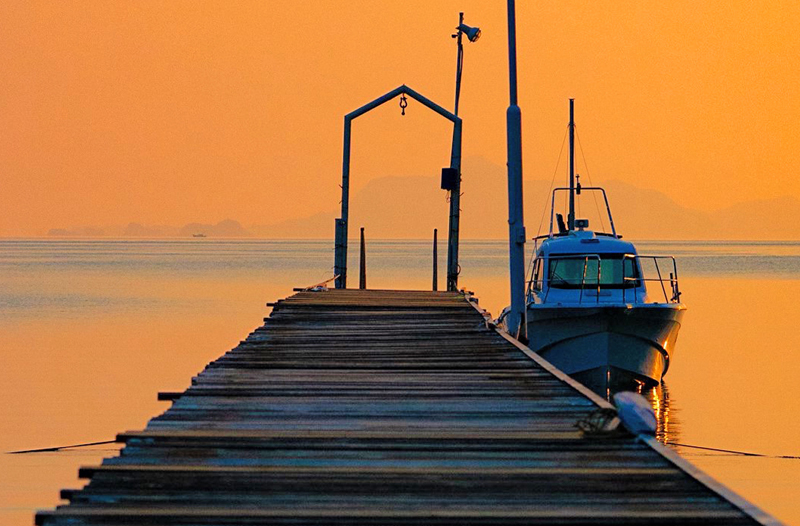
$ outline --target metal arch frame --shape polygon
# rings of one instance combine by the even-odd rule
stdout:
[[[457,291],[458,269],[459,223],[460,217],[461,149],[462,119],[405,85],[401,86],[345,115],[344,120],[344,136],[342,182],[341,217],[336,218],[335,241],[335,288],[346,288],[347,274],[347,258],[349,203],[349,187],[351,140],[351,124],[354,119],[403,94],[407,95],[452,122],[454,127],[451,151],[450,168],[457,169],[458,175],[455,189],[451,191],[448,244],[447,275],[447,291]]]

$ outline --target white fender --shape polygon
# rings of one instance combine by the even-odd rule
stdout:
[[[657,428],[657,422],[656,417],[651,405],[644,397],[637,393],[628,391],[615,394],[613,399],[623,426],[635,435],[642,434],[654,435]]]

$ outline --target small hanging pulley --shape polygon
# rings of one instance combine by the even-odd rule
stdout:
[[[402,93],[399,104],[401,109],[401,115],[405,116],[405,110],[408,105],[407,99],[404,93],[403,95]]]
[[[577,195],[579,195],[581,194],[581,190],[580,175],[576,175],[577,179],[576,190]]]

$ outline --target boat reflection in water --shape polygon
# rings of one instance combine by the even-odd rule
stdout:
[[[678,409],[674,407],[674,401],[670,400],[669,390],[665,382],[663,382],[657,386],[649,388],[644,388],[641,393],[652,405],[657,421],[658,426],[656,433],[656,438],[661,442],[665,444],[672,442],[680,442],[680,421],[674,416]]]
[[[663,443],[680,442],[680,421],[674,416],[677,411],[674,401],[670,397],[668,386],[664,381],[656,385],[632,382],[617,389],[611,389],[606,382],[602,381],[594,384],[587,382],[581,382],[587,387],[613,404],[613,398],[615,394],[625,391],[632,391],[642,395],[651,405],[655,415],[657,423],[656,438]]]

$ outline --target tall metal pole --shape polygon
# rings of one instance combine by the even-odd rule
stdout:
[[[448,246],[447,269],[447,291],[458,291],[458,275],[459,271],[458,258],[459,239],[460,207],[461,164],[460,153],[461,131],[454,128],[451,155],[451,168],[456,168],[458,174],[455,186],[450,192],[450,204]],[[457,60],[454,115],[458,116],[463,60],[463,53],[462,32],[459,28],[456,35],[457,41]],[[459,12],[459,27],[463,24],[464,12]]]
[[[525,244],[526,238],[523,215],[522,160],[521,129],[521,112],[517,99],[516,29],[514,0],[508,0],[508,32],[510,105],[507,110],[507,153],[509,216],[509,256],[511,309],[506,318],[508,332],[522,341],[527,341],[527,331],[525,293]]]
[[[347,256],[349,208],[349,185],[350,165],[352,116],[349,114],[344,117],[344,131],[342,185],[341,217],[336,219],[335,242],[335,260],[334,275],[337,276],[335,283],[335,289],[346,288],[347,268]]]
[[[433,292],[438,290],[438,235],[438,229],[434,229],[433,234],[433,267],[432,288]]]
[[[453,138],[451,150],[451,160],[450,167],[456,169],[458,174],[457,180],[454,188],[450,193],[450,207],[449,224],[447,270],[447,291],[458,291],[458,286],[459,264],[458,265],[460,208],[461,162],[461,150],[462,122],[459,118],[454,124]]]
[[[457,42],[457,61],[456,80],[455,95],[454,114],[458,116],[460,94],[462,70],[463,66],[463,54],[462,31],[458,30],[456,34]],[[459,12],[459,27],[463,24],[464,16],[464,12]]]
[[[574,111],[574,99],[570,98],[569,101],[570,110],[569,131],[569,200],[568,223],[568,230],[573,231],[575,228],[575,175],[574,162],[575,158],[574,153],[575,134]]]

